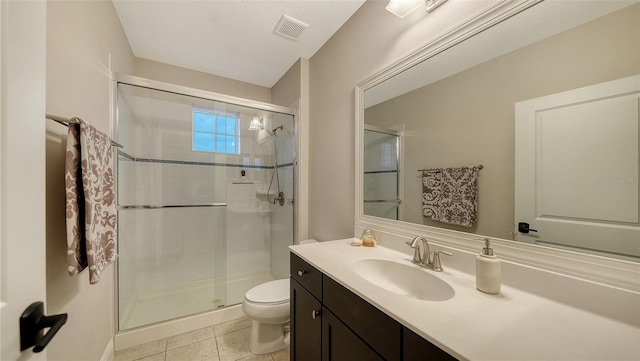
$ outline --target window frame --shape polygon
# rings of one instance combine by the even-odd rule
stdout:
[[[195,152],[213,153],[235,155],[240,154],[240,113],[219,111],[215,109],[198,106],[193,106],[191,114],[191,150]],[[214,116],[213,131],[203,131],[195,129],[195,114],[198,113]],[[213,135],[214,139],[213,144],[213,150],[197,148],[196,147],[195,137],[196,133]],[[218,118],[230,118],[234,119],[235,125],[235,134],[221,133],[217,132]],[[233,152],[222,151],[218,150],[217,136],[224,136],[228,137],[231,136],[235,138],[235,148]]]

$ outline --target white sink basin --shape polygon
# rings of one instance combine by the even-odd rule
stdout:
[[[403,296],[422,300],[433,301],[442,301],[447,300],[453,297],[455,293],[454,289],[447,283],[429,272],[432,272],[409,263],[405,264],[381,259],[365,259],[354,262],[352,266],[354,271],[360,276],[369,282],[390,292]]]

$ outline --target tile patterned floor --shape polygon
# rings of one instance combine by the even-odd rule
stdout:
[[[251,320],[247,318],[243,318],[208,327],[172,337],[148,343],[116,352],[114,361],[219,361],[289,361],[289,348],[269,354],[261,355],[255,355],[249,349],[249,339],[251,327]]]

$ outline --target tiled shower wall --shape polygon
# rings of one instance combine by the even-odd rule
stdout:
[[[293,242],[293,161],[294,157],[293,116],[273,114],[266,128],[284,125],[285,129],[277,132],[276,138],[263,131],[248,131],[251,116],[240,114],[240,154],[233,155],[192,151],[191,136],[192,104],[173,102],[134,95],[131,89],[119,89],[118,108],[119,129],[118,140],[124,147],[119,158],[118,175],[119,205],[170,205],[226,202],[228,207],[214,208],[178,208],[127,210],[120,211],[119,286],[120,312],[126,314],[128,306],[132,304],[136,293],[143,290],[164,288],[199,280],[213,280],[220,276],[234,277],[255,273],[271,273],[274,278],[288,277],[287,246]],[[267,202],[267,191],[274,169],[274,142],[277,142],[280,186],[286,197],[285,206],[275,206]],[[269,199],[273,199],[277,187],[275,177]],[[241,169],[246,171],[245,178],[241,177]]]

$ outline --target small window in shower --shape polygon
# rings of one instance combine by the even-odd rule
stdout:
[[[234,115],[218,113],[199,108],[193,110],[193,145],[192,150],[197,151],[235,154],[239,154],[238,139],[238,118]]]
[[[389,143],[382,143],[381,146],[381,162],[382,167],[389,168],[391,168],[396,167],[393,149],[393,145]]]

